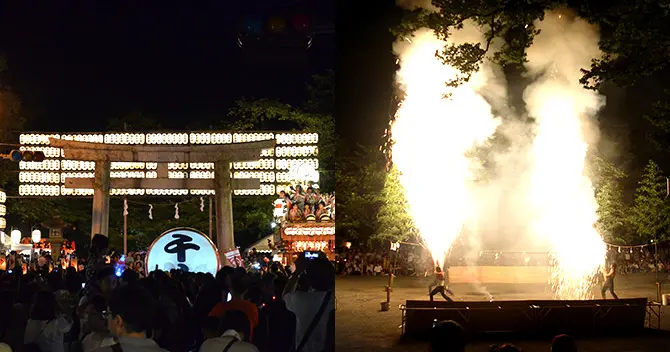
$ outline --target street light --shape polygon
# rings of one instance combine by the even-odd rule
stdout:
[[[31,238],[33,243],[39,243],[41,240],[41,231],[38,229],[34,229],[31,234]]]
[[[20,243],[21,237],[21,231],[17,229],[11,231],[11,244],[16,245]]]

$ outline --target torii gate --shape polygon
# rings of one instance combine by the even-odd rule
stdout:
[[[135,189],[139,188],[158,189],[215,189],[216,227],[217,245],[222,262],[226,261],[225,251],[235,247],[234,238],[232,203],[232,189],[251,189],[260,188],[260,179],[231,179],[230,162],[258,161],[263,149],[275,148],[276,140],[217,145],[176,146],[150,145],[123,145],[83,142],[49,138],[50,146],[63,149],[63,156],[69,160],[95,161],[94,178],[65,178],[65,187],[94,189],[93,199],[91,236],[98,234],[108,235],[109,219],[110,189]],[[157,178],[110,179],[111,162],[157,162]],[[215,179],[168,179],[168,163],[209,163],[214,162]]]

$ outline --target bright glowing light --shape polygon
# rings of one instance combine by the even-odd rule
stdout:
[[[549,246],[555,261],[552,272],[555,298],[562,299],[592,299],[591,289],[594,283],[594,277],[605,262],[606,246],[595,227],[597,205],[592,184],[584,172],[588,143],[588,122],[602,105],[603,101],[595,92],[584,90],[579,83],[580,68],[589,66],[591,58],[597,55],[598,37],[592,35],[593,29],[584,21],[566,22],[560,21],[554,16],[549,16],[539,25],[542,31],[529,51],[530,71],[545,70],[545,74],[525,90],[524,97],[528,112],[536,120],[536,132],[531,155],[532,165],[529,200],[535,212],[530,225],[532,230],[539,240],[544,240]]]
[[[21,234],[22,235],[20,230],[14,229],[16,230],[12,230],[10,234],[11,243],[15,245],[20,243],[21,238]]]
[[[36,229],[32,231],[31,235],[31,239],[33,243],[37,243],[40,242],[41,238],[41,231],[38,229]]]
[[[393,163],[401,173],[400,180],[405,190],[411,213],[416,225],[434,260],[443,265],[445,254],[459,234],[470,212],[471,200],[470,190],[473,179],[472,170],[478,165],[466,155],[474,147],[488,140],[495,131],[500,122],[492,115],[490,106],[476,91],[483,81],[482,73],[475,74],[469,82],[456,88],[447,87],[445,83],[455,78],[458,72],[455,68],[443,64],[434,54],[446,45],[429,30],[420,30],[407,42],[398,45],[400,68],[397,79],[406,94],[396,114],[396,119],[392,127],[393,148],[392,153]]]

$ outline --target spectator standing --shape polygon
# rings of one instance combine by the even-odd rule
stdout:
[[[155,308],[154,301],[150,294],[142,287],[135,285],[120,287],[114,291],[109,301],[109,308],[106,313],[108,321],[108,327],[110,332],[117,339],[118,345],[102,347],[93,351],[98,352],[137,351],[146,352],[168,352],[159,347],[157,343],[147,337],[147,333],[151,331],[155,312]]]
[[[333,294],[334,282],[334,270],[329,261],[322,255],[314,259],[306,259],[304,254],[296,260],[296,267],[287,284],[283,294],[287,309],[296,315],[296,329],[295,340],[296,352],[321,352],[334,350],[334,298]]]
[[[260,352],[252,343],[244,341],[246,337],[250,335],[250,323],[245,313],[240,311],[232,310],[227,310],[222,316],[219,330],[221,336],[205,340],[199,350],[201,352]]]

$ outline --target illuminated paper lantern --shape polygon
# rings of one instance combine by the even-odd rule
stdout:
[[[11,239],[11,243],[15,245],[20,243],[21,237],[21,231],[19,230],[12,230],[10,234]]]
[[[38,229],[34,229],[31,234],[31,238],[33,243],[39,243],[41,239],[41,231]]]

